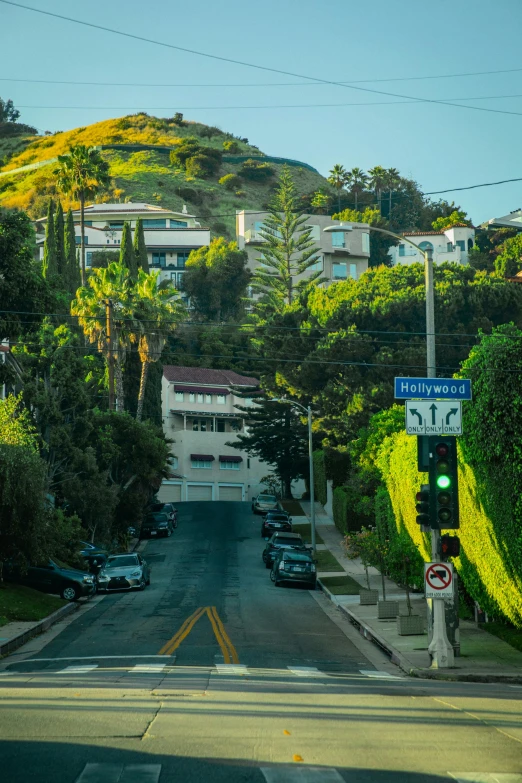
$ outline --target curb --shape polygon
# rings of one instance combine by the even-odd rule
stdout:
[[[522,684],[522,675],[516,675],[472,674],[459,673],[452,669],[441,670],[413,667],[406,657],[395,648],[383,637],[373,629],[364,621],[339,602],[336,596],[332,594],[319,578],[317,582],[323,592],[343,613],[347,615],[350,621],[359,631],[364,638],[376,644],[389,656],[391,661],[407,674],[412,677],[423,679],[460,682],[493,683]]]
[[[21,646],[34,637],[46,631],[53,625],[79,609],[79,608],[85,604],[77,602],[72,602],[64,606],[37,623],[32,627],[8,640],[0,645],[0,657],[7,655]]]

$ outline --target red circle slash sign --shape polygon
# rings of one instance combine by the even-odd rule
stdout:
[[[431,565],[426,572],[426,580],[430,587],[435,590],[442,590],[446,588],[451,584],[452,578],[451,570],[443,563],[437,563]],[[434,584],[434,580],[443,583],[441,584]]]

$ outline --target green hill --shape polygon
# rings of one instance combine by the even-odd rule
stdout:
[[[265,209],[277,182],[284,159],[267,156],[245,139],[238,138],[215,127],[176,119],[160,119],[140,113],[42,137],[19,135],[0,139],[0,206],[23,208],[34,218],[44,215],[49,198],[57,196],[53,168],[57,156],[66,152],[71,144],[82,144],[101,147],[103,155],[110,164],[112,179],[110,191],[102,197],[106,201],[136,201],[152,203],[179,210],[186,204],[189,211],[219,234],[235,235],[235,209]],[[188,136],[195,139],[201,147],[217,151],[223,155],[215,171],[202,177],[199,168],[170,163],[170,152],[181,147]],[[307,207],[311,194],[320,188],[331,190],[326,180],[308,164],[287,160],[291,166],[297,189]],[[236,175],[222,184],[220,180],[227,175]],[[243,165],[251,157],[257,163]],[[69,205],[68,200],[61,198],[65,208]]]

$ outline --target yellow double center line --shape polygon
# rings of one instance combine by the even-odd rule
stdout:
[[[227,633],[217,611],[216,606],[210,607],[200,607],[191,615],[187,618],[173,637],[160,649],[159,654],[172,654],[187,637],[190,633],[197,622],[206,613],[211,624],[215,637],[222,652],[225,663],[239,663],[238,654]]]

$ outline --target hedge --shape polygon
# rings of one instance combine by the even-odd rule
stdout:
[[[325,461],[325,455],[323,450],[313,451],[314,479],[314,487],[316,500],[325,506],[327,502],[327,485]]]
[[[344,487],[339,487],[333,490],[333,520],[338,530],[344,535],[348,532],[348,510],[349,498]]]

